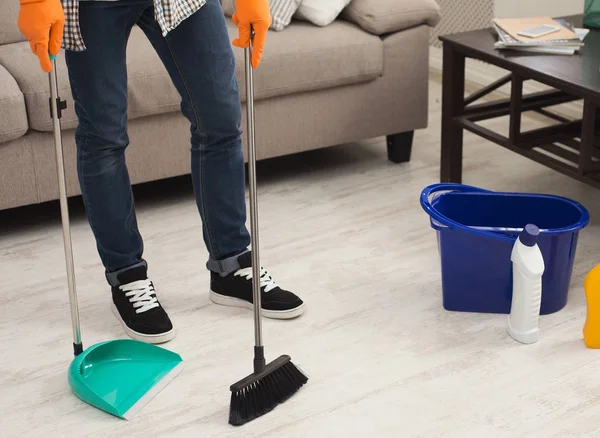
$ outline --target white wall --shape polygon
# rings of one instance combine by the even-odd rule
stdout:
[[[584,0],[495,0],[494,11],[497,18],[513,18],[532,16],[559,16],[579,14],[583,13],[584,4]]]

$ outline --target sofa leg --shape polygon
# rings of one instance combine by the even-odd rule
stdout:
[[[409,162],[411,157],[411,153],[414,134],[414,131],[407,132],[389,135],[387,137],[387,145],[388,159],[394,163],[400,163]]]

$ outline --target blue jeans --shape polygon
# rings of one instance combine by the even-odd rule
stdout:
[[[79,123],[76,133],[78,175],[87,216],[110,284],[117,285],[117,274],[131,268],[147,264],[142,257],[143,241],[138,229],[130,181],[124,153],[129,143],[127,128],[127,90],[126,47],[132,26],[139,25],[160,57],[181,97],[181,111],[191,124],[191,173],[197,206],[201,217],[203,237],[209,253],[208,269],[225,275],[237,269],[237,255],[247,251],[250,241],[246,225],[244,158],[241,143],[241,108],[233,52],[219,0],[210,0],[198,11],[164,37],[155,19],[152,0],[121,0],[117,1],[84,1],[80,3],[80,26],[87,50],[80,52],[67,51],[66,58],[75,108]]]

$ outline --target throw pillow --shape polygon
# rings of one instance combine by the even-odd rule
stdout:
[[[269,0],[272,21],[271,30],[280,31],[289,25],[302,0]],[[223,10],[226,16],[232,16],[235,12],[235,0],[222,0],[222,4]]]
[[[339,15],[346,6],[350,4],[351,0],[302,0],[300,5],[294,16],[294,18],[307,21],[319,26],[326,26],[332,23]]]

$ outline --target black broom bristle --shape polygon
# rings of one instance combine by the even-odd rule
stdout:
[[[283,403],[293,395],[308,381],[308,377],[290,361],[288,356],[283,356],[267,366],[264,373],[257,377],[250,376],[244,380],[247,384],[239,383],[232,386],[229,423],[235,426],[243,425],[271,411],[279,404]]]

